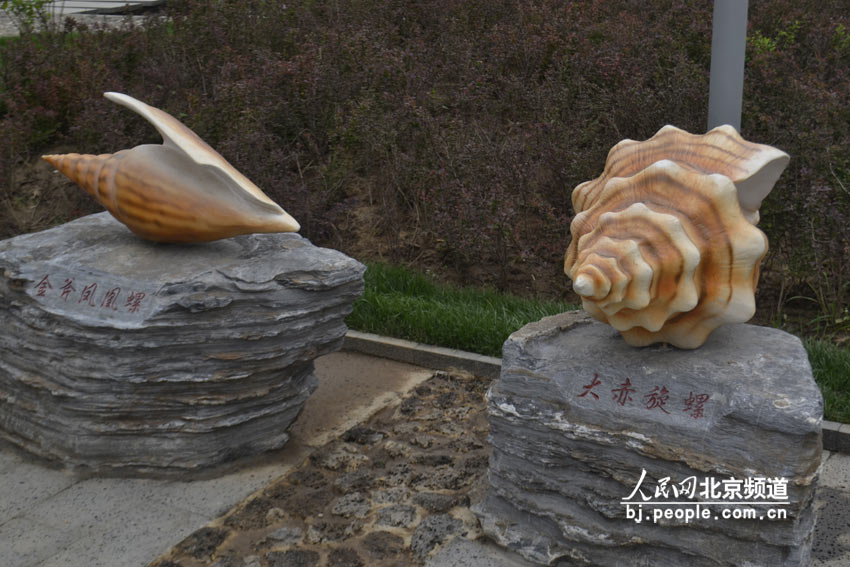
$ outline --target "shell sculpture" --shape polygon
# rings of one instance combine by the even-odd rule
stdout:
[[[610,150],[602,176],[576,187],[571,196],[576,215],[571,224],[572,240],[565,255],[565,271],[590,315],[617,328],[630,345],[641,346],[662,342],[689,349],[700,347],[712,331],[722,324],[748,321],[755,312],[754,292],[758,280],[759,266],[768,248],[767,238],[757,227],[759,207],[789,161],[789,155],[773,147],[747,142],[730,126],[720,126],[703,135],[694,135],[668,125],[644,142],[624,140]]]
[[[202,242],[255,232],[296,232],[301,228],[295,220],[186,126],[167,113],[124,94],[107,92],[105,97],[138,113],[154,126],[163,138],[163,145],[142,145],[112,154],[92,155],[79,154],[47,155],[42,157],[80,186],[105,207],[117,219],[142,238],[160,242]]]

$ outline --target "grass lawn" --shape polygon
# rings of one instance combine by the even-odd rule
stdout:
[[[487,290],[454,287],[438,284],[426,276],[401,267],[394,267],[378,263],[370,263],[365,278],[366,285],[363,297],[357,301],[347,323],[352,329],[493,356],[500,357],[502,344],[510,334],[527,323],[578,307],[567,303],[526,299]],[[804,344],[813,368],[814,376],[824,395],[826,419],[850,424],[850,349],[838,347],[826,341],[806,339]]]
[[[809,356],[815,378],[823,393],[825,405],[825,417],[830,420],[845,423],[850,423],[850,348],[840,347],[826,341],[807,339],[803,341]]]
[[[577,307],[566,303],[537,301],[491,291],[471,288],[458,288],[437,284],[427,277],[404,268],[375,263],[370,263],[365,276],[366,286],[364,294],[355,304],[354,311],[347,320],[347,324],[353,329],[440,346],[453,348],[497,357],[501,357],[501,348],[508,335],[529,322]]]

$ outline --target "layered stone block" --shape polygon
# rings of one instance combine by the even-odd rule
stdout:
[[[289,439],[287,431],[316,385],[312,360],[340,348],[346,330],[344,319],[363,290],[363,265],[339,252],[317,247],[296,234],[254,234],[201,244],[156,244],[138,239],[106,213],[89,216],[50,230],[0,241],[0,435],[34,454],[96,471],[163,473],[196,470],[280,447]]]
[[[821,453],[822,396],[813,379],[806,352],[797,338],[779,330],[748,325],[728,325],[716,331],[702,348],[691,352],[661,345],[637,349],[626,344],[616,330],[576,312],[543,319],[514,333],[504,345],[502,373],[487,395],[492,447],[487,497],[475,507],[486,533],[498,543],[541,565],[763,567],[810,565],[814,521],[813,502]],[[695,517],[684,518],[688,509]]]

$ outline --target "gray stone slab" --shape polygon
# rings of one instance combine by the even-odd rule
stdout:
[[[441,549],[425,563],[426,567],[533,567],[533,565],[517,555],[506,551],[485,540],[470,540],[463,538],[455,538]]]
[[[502,374],[487,393],[493,450],[489,471],[490,491],[478,510],[486,534],[540,564],[619,565],[625,555],[640,565],[756,566],[807,565],[810,560],[814,511],[812,505],[821,457],[822,399],[800,340],[780,330],[733,324],[717,330],[700,350],[684,351],[660,345],[638,349],[628,346],[614,329],[577,314],[565,314],[528,325],[510,336],[503,348]],[[779,479],[788,490],[779,498],[724,496],[721,481],[731,479],[743,486],[746,479]],[[629,515],[624,499],[640,505],[648,499],[674,511],[701,505],[710,515],[689,519],[679,515],[641,522]],[[755,511],[753,519],[724,519],[717,508]],[[779,507],[787,513],[787,520],[768,520],[762,511]],[[693,478],[701,488],[688,489],[685,479]],[[657,492],[668,481],[675,489]]]
[[[818,567],[847,567],[850,563],[850,456],[837,453],[826,454],[821,470],[820,485],[816,496],[815,505],[817,518],[815,527],[813,547],[813,566]]]
[[[211,518],[223,515],[239,502],[288,472],[308,454],[302,450],[292,450],[289,446],[279,454],[270,456],[268,461],[238,468],[238,470],[208,479],[185,481],[172,481],[157,483],[155,490],[151,494],[151,499],[163,504],[195,513]]]
[[[34,506],[62,492],[75,483],[76,479],[62,471],[15,459],[11,461],[11,465],[0,473],[0,524],[21,515]]]
[[[155,496],[161,484],[157,481],[146,479],[91,478],[77,483],[63,491],[29,508],[26,517],[37,522],[63,531],[72,530],[81,531],[82,535],[88,537],[108,532],[116,525],[129,522],[139,525],[145,521],[156,523],[156,516],[169,507],[156,501]],[[180,509],[179,513],[189,513]]]
[[[27,518],[19,517],[0,525],[0,565],[11,567],[35,567],[50,557],[73,545],[80,536],[72,530],[59,530],[36,522]]]
[[[125,513],[117,516],[107,513],[112,520],[108,525],[95,520],[98,525],[103,525],[102,531],[95,537],[89,537],[79,540],[65,549],[42,562],[38,567],[144,567],[161,554],[163,550],[177,544],[187,535],[204,526],[208,520],[204,516],[149,501],[127,509]]]
[[[206,523],[209,517],[161,501],[160,492],[163,482],[145,479],[87,479],[31,508],[23,518],[48,528],[45,538],[49,538],[51,533],[73,534],[75,541],[48,558],[40,565],[44,567],[109,566],[119,565],[128,567],[145,565],[163,551]]]
[[[408,391],[433,375],[433,370],[401,362],[348,352],[330,354],[316,360],[316,372],[320,379],[320,386],[305,406],[304,410],[292,429],[292,436],[310,447],[319,447],[342,434],[392,402],[400,400],[400,394]]]
[[[10,445],[0,440],[0,474],[4,473],[7,470],[18,465],[19,463],[23,462],[19,454],[17,449],[13,449]]]
[[[290,438],[287,430],[316,386],[312,360],[340,348],[346,330],[344,319],[363,290],[363,265],[337,251],[317,247],[297,234],[253,234],[193,245],[162,245],[141,240],[107,213],[85,217],[40,233],[23,235],[0,242],[0,315],[5,323],[0,332],[0,435],[34,454],[95,471],[140,474],[184,474],[279,448]]]
[[[825,459],[821,468],[819,482],[820,486],[828,487],[845,492],[850,493],[850,455],[836,452],[832,452],[827,459]]]

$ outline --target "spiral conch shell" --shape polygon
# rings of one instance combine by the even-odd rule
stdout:
[[[78,184],[104,206],[118,220],[140,237],[158,242],[202,242],[255,232],[296,232],[301,228],[295,220],[186,126],[167,113],[124,94],[107,92],[105,97],[138,113],[154,126],[164,139],[161,145],[142,145],[112,154],[92,155],[71,154],[42,156],[46,160]]]
[[[576,187],[571,197],[577,214],[571,225],[572,240],[565,256],[565,269],[588,314],[617,328],[630,345],[643,346],[663,341],[681,348],[698,348],[719,325],[750,320],[755,311],[754,291],[758,280],[760,263],[767,251],[767,238],[756,226],[760,205],[789,161],[789,156],[776,148],[747,142],[730,126],[720,126],[703,135],[693,135],[667,125],[651,138],[642,142],[624,140],[610,150],[602,176]]]

